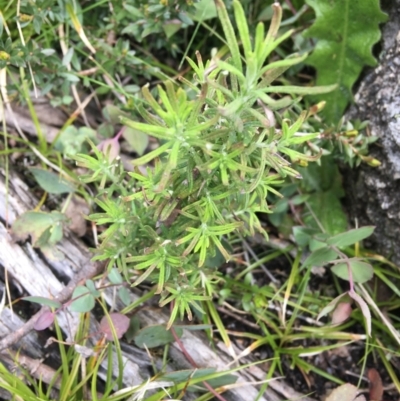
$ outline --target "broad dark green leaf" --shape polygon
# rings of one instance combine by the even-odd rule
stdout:
[[[136,345],[141,348],[152,348],[156,347],[161,346],[174,341],[174,337],[169,329],[168,331],[165,325],[150,325],[140,330],[136,335],[134,339]],[[181,337],[184,331],[178,327],[173,326],[178,337]]]
[[[373,276],[373,267],[368,263],[359,260],[349,259],[348,263],[349,263],[351,270],[352,274],[352,278],[354,282],[362,284],[370,280]],[[342,279],[349,281],[349,272],[347,263],[341,263],[343,262],[335,264],[332,268],[332,272]]]
[[[347,229],[347,218],[345,213],[335,191],[331,190],[323,192],[318,192],[311,194],[308,200],[308,206],[312,209],[313,213],[308,214],[304,219],[305,224],[310,227],[319,228],[319,227],[314,218],[315,215],[327,233],[333,235],[343,232]]]
[[[339,256],[337,252],[328,247],[322,247],[311,253],[307,258],[304,263],[304,266],[322,266],[334,260]]]
[[[330,245],[338,247],[346,247],[354,244],[370,236],[373,232],[375,228],[374,226],[366,226],[357,229],[353,229],[336,235],[328,239],[327,242]]]
[[[374,66],[376,61],[372,54],[372,47],[379,39],[381,35],[379,25],[388,18],[380,9],[379,0],[306,0],[306,3],[314,9],[317,17],[315,23],[303,35],[308,38],[314,38],[318,40],[316,48],[306,62],[317,70],[317,85],[337,84],[337,89],[316,99],[316,101],[323,100],[327,102],[323,114],[328,122],[335,124],[340,120],[348,103],[352,98],[352,87],[365,65]]]

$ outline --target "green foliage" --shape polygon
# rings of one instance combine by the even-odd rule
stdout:
[[[87,286],[77,286],[74,291],[72,295],[73,302],[72,302],[70,309],[75,312],[80,312],[82,313],[91,311],[95,305],[95,297]]]
[[[51,255],[56,255],[57,251],[54,249],[54,245],[61,240],[63,233],[63,225],[67,220],[65,214],[55,211],[49,213],[43,212],[29,211],[22,214],[14,223],[12,229],[13,234],[20,240],[24,240],[29,236],[31,237],[33,246],[36,247],[41,248],[43,252],[47,252]]]
[[[265,35],[263,23],[257,26],[253,44],[250,39],[248,26],[240,2],[233,1],[235,17],[244,56],[242,60],[233,27],[223,3],[217,2],[219,16],[232,56],[224,60],[216,58],[205,63],[197,53],[197,62],[187,59],[195,73],[193,81],[182,79],[187,88],[175,87],[171,81],[158,88],[158,100],[151,93],[146,85],[141,92],[148,107],[139,102],[136,109],[145,122],[134,121],[122,116],[121,121],[129,127],[153,136],[162,141],[159,147],[133,162],[136,167],[154,161],[154,168],[148,167],[146,173],[138,169],[126,175],[117,162],[109,162],[94,147],[95,157],[84,155],[77,156],[78,163],[93,172],[82,178],[86,182],[101,181],[101,189],[107,184],[107,190],[100,193],[96,204],[104,211],[89,216],[97,224],[109,224],[100,237],[102,241],[97,258],[110,260],[110,268],[115,263],[135,285],[149,279],[157,285],[157,293],[161,293],[161,305],[175,301],[169,326],[179,314],[182,319],[185,312],[191,319],[193,309],[202,311],[198,302],[209,298],[208,286],[212,287],[214,273],[206,266],[206,260],[220,251],[226,262],[232,258],[222,241],[233,234],[252,235],[257,231],[267,236],[259,220],[259,213],[270,213],[266,198],[269,192],[277,193],[276,187],[288,176],[300,178],[299,173],[291,166],[317,158],[301,152],[303,143],[317,137],[314,132],[298,133],[307,118],[307,112],[276,115],[281,125],[275,127],[275,118],[268,109],[277,110],[291,105],[292,99],[279,101],[268,94],[278,92],[296,94],[329,92],[333,87],[307,88],[291,86],[271,86],[272,81],[303,58],[295,57],[265,65],[268,56],[289,34],[277,38],[281,9],[275,5],[275,12],[269,32]]]
[[[74,192],[75,188],[71,183],[60,177],[50,171],[41,169],[40,168],[33,167],[29,169],[42,189],[49,193],[56,194],[69,193]]]
[[[174,341],[174,337],[170,330],[169,330],[163,325],[152,325],[146,327],[142,329],[135,335],[134,340],[136,345],[141,348],[152,348],[161,346]],[[183,335],[183,331],[181,328],[173,326],[177,337],[179,338]]]
[[[337,89],[322,98],[328,103],[323,112],[326,122],[335,124],[339,122],[347,105],[352,98],[352,87],[365,65],[372,66],[377,65],[372,53],[372,47],[380,38],[379,24],[387,20],[387,15],[380,10],[379,0],[354,1],[350,0],[306,0],[307,4],[313,8],[317,17],[315,23],[304,33],[305,37],[318,39],[315,50],[305,62],[317,69],[317,85],[337,84]]]

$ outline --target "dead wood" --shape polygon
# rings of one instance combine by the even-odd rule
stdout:
[[[82,280],[100,273],[104,268],[104,264],[90,262],[91,255],[81,240],[67,230],[62,241],[57,245],[57,249],[65,256],[63,260],[55,261],[46,259],[28,243],[22,244],[15,243],[9,235],[8,229],[16,218],[25,211],[32,210],[38,203],[22,180],[15,174],[10,175],[9,188],[5,188],[5,175],[0,172],[0,264],[24,290],[27,294],[53,297],[61,302],[68,300],[75,286]],[[185,331],[181,340],[198,367],[214,367],[218,370],[226,370],[232,362],[232,358],[222,344],[217,344],[217,352],[211,348],[207,339],[201,333]],[[123,360],[125,368],[122,382],[127,386],[140,384],[152,375],[152,365],[147,353],[137,347],[122,342]],[[264,380],[267,373],[257,366],[237,372],[239,386],[224,394],[224,398],[234,401],[253,401],[258,393],[256,382]],[[26,322],[17,321],[7,335],[1,332],[0,349],[4,349],[13,346],[26,350],[37,339],[32,329],[37,318],[43,313],[43,309]],[[281,380],[270,381],[268,389],[260,400],[278,401],[279,399],[298,398],[302,397],[307,401],[313,400],[299,394]],[[142,326],[167,322],[168,316],[164,310],[144,309],[137,314]],[[170,349],[170,362],[165,370],[170,371],[192,367],[186,359],[177,344],[173,343]],[[59,322],[65,333],[72,338],[74,332],[73,327],[77,324],[78,314],[68,312],[60,316]],[[6,308],[0,316],[4,321],[13,314]],[[109,304],[114,305],[112,293],[106,291],[105,298]],[[155,358],[154,363],[161,369],[162,359]],[[251,359],[243,358],[240,363],[248,363]],[[100,373],[99,377],[105,374],[107,367],[104,365],[104,371]],[[34,357],[40,357],[44,353],[38,352]],[[137,295],[132,293],[132,299],[137,299]],[[67,285],[63,285],[63,280],[68,281]],[[93,331],[98,326],[94,322]],[[114,366],[116,374],[118,366]],[[28,334],[26,340],[22,337]]]

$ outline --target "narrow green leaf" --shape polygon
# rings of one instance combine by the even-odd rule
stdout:
[[[75,189],[73,185],[58,175],[50,171],[41,169],[41,168],[32,167],[30,170],[34,176],[36,180],[42,189],[49,193],[55,194],[68,193],[73,192]]]
[[[173,130],[166,128],[168,127],[162,126],[157,126],[133,121],[125,117],[121,117],[121,123],[127,126],[140,131],[144,132],[161,139],[170,139],[171,135],[173,132]]]
[[[24,297],[22,298],[23,300],[31,302],[40,304],[41,305],[51,307],[57,309],[61,307],[63,305],[59,302],[54,300],[39,296],[27,296],[29,297]]]
[[[317,69],[317,85],[337,84],[337,89],[329,94],[315,100],[317,101],[324,100],[328,103],[322,112],[328,122],[335,124],[340,120],[348,103],[352,98],[352,87],[359,76],[365,65],[374,66],[376,62],[372,54],[372,47],[380,38],[379,24],[386,21],[387,17],[380,9],[380,0],[365,0],[361,1],[347,0],[306,0],[306,3],[314,9],[317,17],[315,23],[304,33],[305,37],[318,39],[317,45],[312,55],[308,58],[307,63]]]
[[[262,68],[260,72],[260,76],[262,75],[269,70],[278,69],[278,68],[283,70],[283,72],[292,66],[298,64],[302,62],[307,58],[307,54],[300,55],[302,56],[296,55],[288,56],[287,58],[274,62],[271,63]]]
[[[215,0],[215,2],[217,9],[220,21],[224,32],[228,47],[231,53],[233,61],[233,65],[242,73],[242,65],[240,53],[237,38],[236,40],[236,35],[231,22],[224,3],[222,0]]]
[[[248,58],[252,50],[251,46],[250,35],[249,31],[246,17],[242,6],[240,2],[236,0],[233,3],[235,18],[240,37],[244,51],[245,57],[247,61]]]
[[[370,236],[373,232],[375,228],[374,226],[366,226],[357,229],[353,229],[336,235],[328,239],[327,243],[330,245],[340,247],[346,247],[354,244]]]
[[[361,310],[362,313],[365,319],[366,325],[367,333],[370,337],[371,333],[371,328],[372,324],[371,319],[371,314],[367,304],[361,296],[354,292],[349,292],[348,295],[355,300],[355,301]]]
[[[350,266],[352,274],[352,278],[354,282],[362,284],[372,279],[373,275],[373,267],[368,263],[354,259],[349,259],[348,262]],[[342,279],[349,281],[350,277],[349,276],[349,269],[347,263],[342,262],[336,264],[331,268],[332,272]]]
[[[289,94],[308,95],[323,94],[328,93],[336,89],[337,85],[336,84],[332,85],[320,86],[311,87],[289,86],[271,86],[261,89],[265,93],[285,93]]]

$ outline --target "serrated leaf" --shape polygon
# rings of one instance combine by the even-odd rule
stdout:
[[[56,194],[69,193],[74,191],[75,189],[73,185],[58,175],[50,171],[41,169],[41,168],[32,167],[30,169],[40,187],[49,193]]]
[[[39,296],[28,296],[21,299],[31,302],[41,304],[39,305],[51,307],[57,309],[61,307],[63,305],[59,302],[54,300]]]
[[[359,260],[349,259],[348,262],[350,266],[352,274],[352,278],[354,282],[362,284],[370,280],[373,276],[373,270],[372,266],[368,263]],[[332,267],[332,272],[342,279],[349,281],[349,274],[348,267],[347,263],[341,262]]]
[[[376,61],[372,54],[372,47],[380,38],[379,24],[387,20],[387,16],[380,9],[379,0],[365,0],[361,1],[347,0],[306,0],[307,4],[313,8],[316,14],[316,21],[303,35],[308,38],[314,38],[318,40],[315,50],[305,62],[317,69],[317,85],[324,85],[337,84],[338,88],[334,91],[316,99],[317,101],[324,100],[328,103],[322,112],[327,122],[337,123],[342,116],[348,103],[352,98],[352,87],[359,76],[364,66],[374,66]]]
[[[322,266],[334,260],[339,256],[337,252],[328,247],[322,247],[311,253],[307,258],[304,263],[304,266]]]
[[[134,339],[136,345],[141,348],[152,348],[164,345],[171,342],[175,341],[174,337],[170,330],[167,330],[165,325],[150,325],[140,330],[137,334]],[[180,338],[183,334],[183,330],[178,327],[173,326],[178,337]]]
[[[373,232],[375,228],[374,226],[366,226],[357,229],[353,229],[336,235],[328,239],[327,243],[330,245],[340,247],[344,247],[352,245],[370,236]]]
[[[95,305],[95,299],[88,288],[84,286],[79,286],[75,288],[75,289],[72,295],[73,302],[72,302],[70,307],[71,311],[83,313],[91,311]]]

